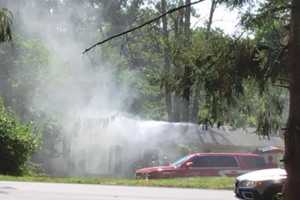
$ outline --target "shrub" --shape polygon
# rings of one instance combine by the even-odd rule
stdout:
[[[275,200],[283,200],[283,195],[284,194],[280,193],[276,195],[274,199]]]
[[[2,102],[0,102],[0,173],[2,174],[17,175],[21,175],[25,171],[27,162],[30,158],[32,154],[38,146],[38,140],[36,136],[34,136],[30,123],[25,125],[20,122],[10,113],[6,110]]]

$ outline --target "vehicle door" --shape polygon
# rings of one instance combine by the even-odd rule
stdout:
[[[267,168],[267,166],[263,157],[257,156],[240,156],[239,158],[241,166],[241,170],[242,169],[244,173],[250,171],[261,169],[263,169]]]
[[[215,159],[215,168],[217,171],[216,173],[220,176],[236,176],[240,175],[240,167],[237,157],[233,155],[224,155],[220,156],[216,156]]]
[[[211,165],[212,161],[212,157],[210,156],[197,156],[190,160],[191,163],[189,167],[188,165],[186,172],[186,176],[214,176],[214,172],[212,169]]]

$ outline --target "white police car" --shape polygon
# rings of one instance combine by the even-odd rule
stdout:
[[[277,194],[281,192],[284,182],[287,176],[285,169],[275,168],[273,169],[269,169],[259,170],[247,173],[236,178],[235,188],[235,192],[236,196],[240,199],[249,200],[272,200]]]

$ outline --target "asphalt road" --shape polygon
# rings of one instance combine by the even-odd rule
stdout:
[[[110,186],[90,185],[64,184],[34,183],[11,182],[0,182],[0,200],[236,200],[232,191],[216,190],[183,189],[167,188],[141,187]]]

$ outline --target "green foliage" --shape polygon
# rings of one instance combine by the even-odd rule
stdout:
[[[12,33],[11,29],[12,21],[12,14],[8,9],[4,8],[0,8],[0,42],[3,42],[12,40]]]
[[[51,119],[49,116],[42,116],[44,115],[40,116],[40,121],[36,122],[36,126],[40,133],[42,133],[41,140],[41,149],[35,155],[35,157],[39,157],[41,158],[46,157],[50,159],[52,158],[56,158],[60,156],[62,152],[59,152],[56,145],[60,143],[62,140],[62,129],[61,125],[56,118],[52,117]]]
[[[21,174],[25,171],[26,167],[26,163],[30,158],[33,153],[38,147],[38,143],[37,136],[33,134],[33,130],[30,124],[25,125],[21,123],[12,116],[4,107],[1,102],[0,109],[0,161],[1,159],[0,172],[2,174],[8,174],[17,175]]]
[[[92,54],[87,55],[91,62],[104,68],[110,67],[118,87],[129,84],[131,96],[123,102],[129,107],[127,111],[146,119],[167,120],[167,106],[165,100],[165,86],[169,85],[172,98],[181,100],[182,94],[185,88],[184,79],[189,79],[192,84],[191,98],[195,98],[195,102],[191,102],[190,108],[197,102],[199,111],[194,122],[201,122],[208,120],[214,123],[222,122],[234,126],[256,126],[259,133],[266,134],[275,131],[282,126],[283,103],[286,99],[281,96],[287,95],[282,88],[273,88],[273,84],[286,77],[284,43],[282,39],[286,34],[286,12],[284,0],[276,0],[274,4],[270,1],[266,1],[257,13],[246,13],[243,18],[242,25],[253,32],[254,39],[244,38],[235,38],[224,34],[221,30],[213,29],[208,34],[206,28],[191,29],[191,44],[186,44],[183,20],[184,11],[174,13],[168,17],[168,41],[163,36],[161,22],[154,23],[142,29],[115,40],[98,49]],[[34,94],[36,99],[44,95],[43,91],[50,81],[58,86],[72,75],[68,72],[72,65],[61,60],[59,55],[50,55],[42,40],[16,34],[15,46],[18,56],[12,55],[4,51],[0,58],[0,64],[8,73],[7,81],[9,86],[5,95],[5,105],[9,104],[22,120],[28,120],[36,119],[44,136],[43,152],[46,156],[59,154],[52,147],[61,139],[59,136],[61,127],[57,121],[46,117],[40,117],[40,113],[32,106],[29,111],[27,103]],[[102,38],[142,23],[159,14],[161,8],[158,1],[150,1],[136,0],[126,1],[91,0],[83,2],[77,1],[82,14],[74,17],[74,23],[78,29],[78,40],[85,38]],[[63,2],[56,0],[52,1],[51,5],[45,2],[33,0],[36,4],[43,4],[42,10],[49,13],[49,8],[53,9],[53,17],[62,10],[73,9],[72,1]],[[225,3],[230,7],[241,6],[252,1],[248,0],[221,0],[217,3]],[[170,55],[169,73],[165,73],[164,62],[164,51],[165,47]],[[3,9],[1,15],[5,17],[6,27],[11,24],[11,14]],[[167,1],[168,9],[177,6],[183,1],[171,1]],[[191,73],[188,77],[184,77],[185,66],[191,67]],[[45,66],[50,63],[61,70],[52,70]],[[182,104],[175,102],[173,107],[180,107]],[[279,10],[272,14],[271,9]],[[199,88],[199,97],[196,96]]]
[[[281,193],[280,193],[276,195],[274,199],[275,200],[283,200],[284,198],[283,194]]]
[[[254,40],[256,47],[257,54],[256,58],[260,65],[260,72],[261,76],[257,80],[261,82],[268,83],[268,79],[272,81],[272,83],[278,82],[278,79],[287,79],[287,63],[288,65],[287,56],[288,30],[288,25],[290,14],[289,1],[284,0],[280,0],[270,1],[268,0],[260,3],[258,10],[254,13],[248,12],[244,13],[241,20],[242,24],[246,30],[251,31],[256,35]]]
[[[145,28],[126,36],[122,50],[127,65],[129,70],[127,74],[139,72],[140,79],[137,77],[135,87],[138,92],[133,112],[146,118],[166,120],[166,106],[164,102],[164,87],[168,82],[173,97],[181,96],[184,89],[184,65],[192,66],[192,74],[189,78],[193,84],[191,97],[195,96],[196,89],[200,88],[200,95],[197,100],[199,104],[198,122],[209,121],[213,123],[218,123],[241,127],[256,126],[258,133],[265,135],[278,130],[283,124],[284,104],[286,92],[284,89],[272,87],[278,80],[286,77],[286,68],[283,67],[285,58],[281,39],[285,32],[283,28],[284,22],[269,16],[265,19],[273,23],[260,23],[259,16],[252,15],[243,18],[243,25],[247,20],[248,27],[255,31],[255,39],[242,37],[236,38],[226,35],[220,30],[216,29],[211,31],[208,36],[205,28],[199,28],[192,30],[192,41],[190,45],[186,45],[181,23],[180,12],[171,15],[168,19],[169,26],[168,41],[163,38],[161,23],[153,23],[151,27]],[[155,9],[140,9],[136,24],[139,24],[157,14]],[[171,58],[170,73],[164,74],[164,50],[167,46]],[[225,1],[217,3],[225,3],[230,7],[242,6],[253,1],[241,0]],[[179,1],[169,1],[168,6],[176,6]],[[156,4],[156,9],[160,9],[160,5]],[[121,13],[125,16],[126,9]],[[172,107],[181,106],[177,104]],[[263,9],[267,11],[267,6]]]
[[[218,3],[224,3],[229,7],[233,8],[238,7],[242,7],[244,4],[252,2],[254,0],[217,0]]]
[[[280,128],[284,126],[285,121],[281,119],[286,118],[287,97],[288,99],[287,91],[281,88],[273,87],[270,83],[263,93],[260,93],[258,89],[259,88],[258,83],[253,80],[249,80],[243,82],[244,91],[243,95],[239,97],[237,101],[238,103],[226,110],[227,115],[226,116],[225,121],[235,127],[245,127],[249,126],[257,128],[256,132],[260,135],[264,136],[268,136],[273,133],[277,133]]]

